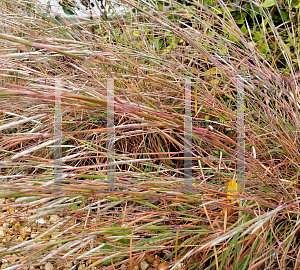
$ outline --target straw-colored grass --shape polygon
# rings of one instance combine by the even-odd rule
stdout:
[[[149,269],[155,269],[165,261],[169,269],[300,269],[299,238],[299,168],[300,164],[299,115],[299,98],[296,74],[291,74],[290,86],[282,81],[283,75],[271,61],[284,47],[285,41],[271,22],[266,40],[277,43],[277,49],[264,56],[251,42],[249,35],[242,33],[224,5],[229,18],[223,17],[198,3],[198,9],[190,16],[191,9],[160,11],[154,5],[146,12],[138,2],[123,0],[124,3],[140,11],[114,20],[97,18],[92,21],[64,22],[60,24],[41,10],[25,9],[26,1],[0,1],[0,74],[0,131],[0,165],[1,183],[0,254],[3,269],[39,269],[47,263],[58,269],[68,269],[68,263],[86,263],[83,269],[123,269],[137,269],[147,262]],[[115,137],[116,167],[115,192],[106,192],[106,123],[63,123],[63,183],[60,191],[53,192],[53,136],[55,75],[62,80],[62,120],[106,120],[106,85],[108,77],[115,77]],[[228,205],[226,186],[235,176],[236,131],[236,82],[233,78],[242,73],[250,74],[254,78],[245,82],[245,139],[246,181],[245,192],[237,196],[234,204]],[[216,122],[193,124],[193,191],[183,190],[184,104],[184,80],[187,76],[192,82],[193,118],[201,121],[208,117]],[[285,62],[289,70],[295,69],[291,60],[294,55],[284,54],[279,60]],[[287,31],[295,35],[299,25],[285,25]],[[193,27],[182,24],[188,17],[192,21]],[[174,40],[174,46],[166,47],[168,40]],[[295,54],[299,53],[294,36]],[[220,119],[233,121],[221,123]]]

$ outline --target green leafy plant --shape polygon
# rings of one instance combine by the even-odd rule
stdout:
[[[63,1],[59,1],[59,3],[61,6],[65,14],[70,15],[75,15],[75,3],[74,1],[66,0],[61,0]]]

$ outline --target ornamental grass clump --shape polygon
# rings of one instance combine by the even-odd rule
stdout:
[[[298,20],[278,26],[273,25],[269,9],[259,6],[260,2],[252,2],[264,20],[264,24],[246,22],[243,29],[237,24],[226,3],[220,1],[212,6],[194,2],[194,7],[173,2],[141,4],[137,1],[121,1],[132,11],[122,17],[67,20],[63,17],[53,16],[40,6],[30,6],[28,1],[1,1],[0,52],[1,91],[0,108],[1,153],[0,170],[1,217],[0,222],[0,255],[3,269],[36,269],[45,264],[58,270],[81,265],[87,269],[129,269],[136,266],[154,269],[161,264],[173,269],[298,269],[300,265],[299,246],[299,168],[300,164],[298,60],[299,50],[297,43]],[[236,138],[237,78],[243,81],[245,97],[245,190],[230,196],[226,187],[236,178]],[[192,145],[193,191],[184,190],[184,89],[186,77],[191,80],[193,129]],[[107,149],[107,81],[114,77],[115,113],[115,188],[113,192],[106,191]],[[53,191],[54,141],[54,93],[58,77],[61,82],[62,132],[62,182],[59,190]]]

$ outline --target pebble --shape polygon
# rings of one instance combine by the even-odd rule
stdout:
[[[39,219],[34,221],[40,224],[44,224],[47,222],[42,218]]]
[[[155,266],[155,268],[158,267],[159,263],[160,265],[160,259],[156,258],[153,262],[152,264],[154,268]]]
[[[15,212],[17,210],[14,208],[10,208],[6,211],[10,214],[11,214]]]
[[[146,261],[150,264],[152,264],[154,260],[155,259],[153,254],[149,254],[149,252],[145,257]]]
[[[31,238],[33,239],[39,235],[39,233],[37,232],[33,232],[35,233],[31,233]]]
[[[141,270],[147,270],[150,265],[145,261],[142,261],[140,264],[140,266]]]
[[[60,221],[60,217],[56,215],[51,215],[50,219],[49,220],[49,221],[54,223],[58,221],[59,219]]]
[[[15,263],[17,259],[18,255],[14,254],[13,254],[10,256],[13,257],[8,260],[12,263]]]
[[[18,230],[21,226],[20,222],[17,222],[15,225],[15,230]]]
[[[21,242],[23,242],[23,240],[22,236],[18,236],[16,239],[16,241]]]
[[[168,262],[165,261],[158,266],[158,270],[163,270],[167,269],[168,265]]]
[[[53,265],[49,262],[48,261],[45,265],[45,270],[53,270],[54,269]]]
[[[85,264],[80,264],[78,268],[78,270],[84,270],[86,268]]]
[[[184,268],[184,267],[183,263],[179,263],[174,269],[175,270],[183,270]]]
[[[6,262],[2,264],[1,269],[4,269],[8,267],[10,265]]]
[[[24,226],[26,227],[22,227],[20,230],[21,235],[25,238],[26,236],[30,236],[31,234],[31,228],[29,227]]]
[[[9,218],[8,217],[7,222],[12,223],[16,223],[17,221],[17,219],[15,218]]]
[[[70,268],[74,265],[73,264],[72,262],[68,262],[65,266],[65,268]]]

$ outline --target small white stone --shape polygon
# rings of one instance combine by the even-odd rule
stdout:
[[[40,224],[44,224],[47,222],[42,218],[39,219],[34,222],[36,222]]]

